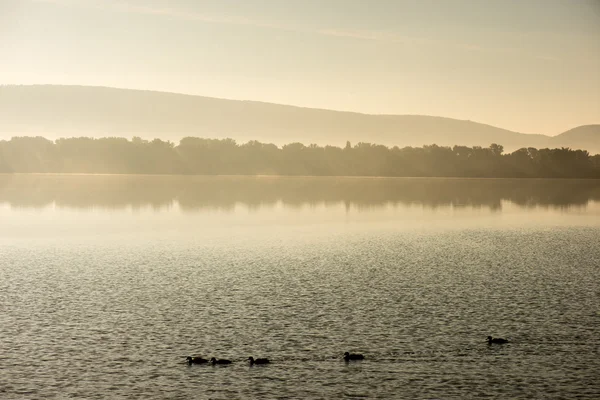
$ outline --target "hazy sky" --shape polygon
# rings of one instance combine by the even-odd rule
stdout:
[[[44,83],[94,85],[168,91],[236,99],[245,99],[369,113],[437,115],[478,121],[521,132],[556,134],[581,124],[600,123],[600,0],[417,0],[75,0],[0,0],[0,84]]]

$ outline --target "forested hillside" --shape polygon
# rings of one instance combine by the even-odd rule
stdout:
[[[73,86],[34,85],[30,86],[0,86],[0,139],[8,139],[15,136],[41,136],[51,139],[66,137],[139,137],[150,140],[157,137],[176,142],[187,136],[211,137],[220,139],[231,138],[243,142],[254,140],[281,145],[296,142],[343,146],[348,139],[351,143],[368,142],[400,147],[429,145],[435,143],[441,146],[487,146],[491,143],[502,143],[506,150],[511,151],[524,147],[546,148],[567,147],[587,150],[594,154],[600,152],[600,125],[590,125],[553,137],[542,134],[526,134],[472,121],[424,115],[375,115],[291,106],[251,101],[231,100],[171,93],[98,87]]]

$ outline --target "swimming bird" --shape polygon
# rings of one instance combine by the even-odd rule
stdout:
[[[255,364],[269,364],[270,362],[269,360],[265,358],[262,358],[254,359],[251,355],[248,359],[250,363],[251,366]]]
[[[208,363],[209,360],[200,357],[196,357],[188,356],[186,359],[189,365],[190,364],[201,364]]]
[[[223,359],[217,359],[214,357],[213,356],[210,360],[210,362],[214,365],[218,364],[222,365],[229,364],[233,363],[229,360]]]
[[[345,361],[358,360],[362,360],[364,359],[364,355],[360,354],[352,354],[348,352],[345,352],[344,355],[344,359]]]
[[[493,338],[492,336],[488,336],[487,338],[488,344],[504,344],[510,342],[506,339],[500,338]]]

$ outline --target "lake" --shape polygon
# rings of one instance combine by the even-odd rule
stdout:
[[[0,175],[0,398],[143,398],[409,398],[600,398],[600,180],[435,179],[259,177]],[[231,359],[231,366],[186,365],[187,355]],[[365,354],[365,361],[345,363],[341,357],[345,351]],[[269,357],[271,365],[249,367],[247,357]],[[487,335],[510,339],[506,345],[487,345]]]

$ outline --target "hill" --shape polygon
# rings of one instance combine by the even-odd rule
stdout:
[[[595,149],[595,153],[600,153],[600,124],[596,124],[592,125],[586,125],[577,127],[551,138],[551,145],[554,147],[567,147],[585,149]]]
[[[177,142],[184,136],[220,138],[230,137],[242,142],[253,140],[281,144],[297,141],[305,143],[344,145],[346,141],[379,143],[391,146],[421,146],[425,144],[483,146],[499,142],[508,151],[523,147],[538,147],[561,146],[586,149],[595,153],[600,152],[599,125],[577,128],[556,137],[519,133],[475,122],[438,117],[414,115],[373,115],[289,106],[252,101],[230,100],[170,93],[99,87],[75,86],[34,85],[30,86],[0,86],[0,138],[7,139],[13,136],[38,135],[49,138],[89,136],[95,137],[116,136],[128,137],[139,136],[146,139],[159,138]]]

